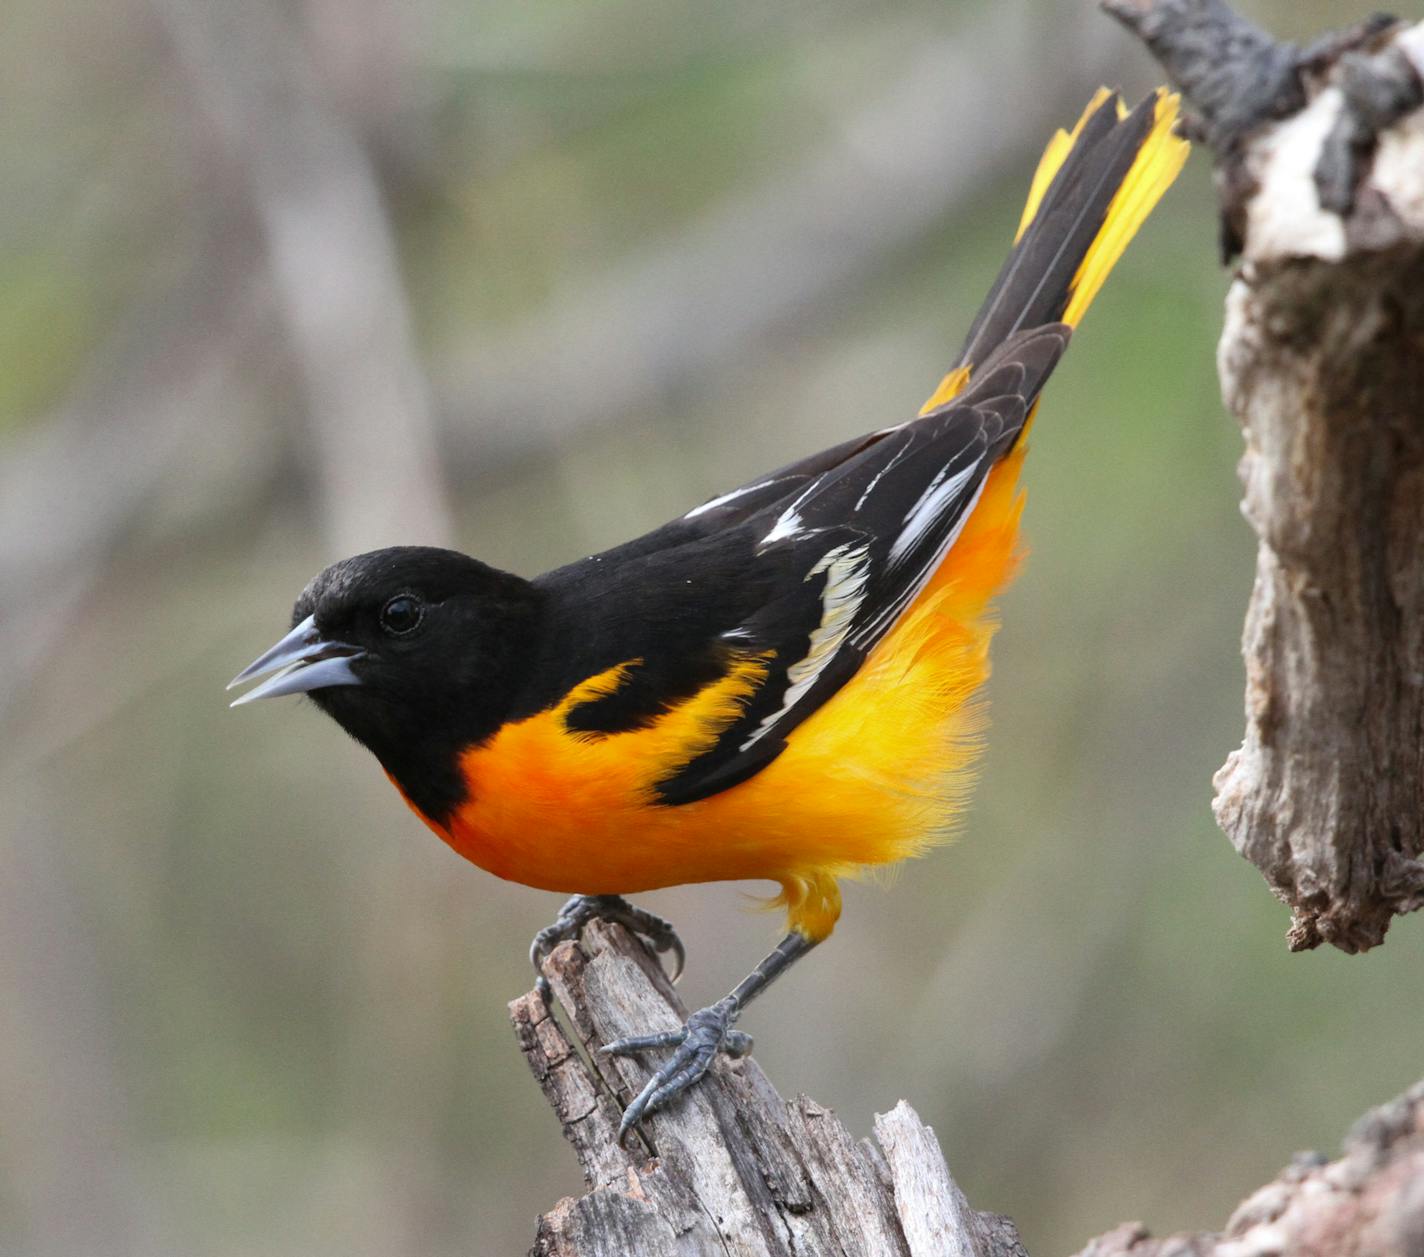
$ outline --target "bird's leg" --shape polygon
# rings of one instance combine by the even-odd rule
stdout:
[[[551,987],[542,972],[542,962],[559,942],[578,939],[585,925],[596,919],[618,923],[639,938],[654,956],[670,950],[675,958],[671,981],[676,982],[682,973],[685,962],[685,950],[682,942],[672,925],[664,919],[632,904],[619,895],[575,895],[563,905],[555,922],[539,931],[531,943],[530,958],[537,974],[536,988],[547,1005],[552,999]]]
[[[682,1030],[621,1039],[603,1046],[602,1054],[626,1055],[657,1047],[676,1046],[678,1050],[656,1071],[625,1111],[619,1128],[620,1142],[631,1127],[645,1115],[661,1107],[700,1080],[706,1073],[719,1050],[738,1058],[752,1051],[753,1037],[732,1027],[745,1006],[777,977],[816,945],[816,941],[793,929],[732,992],[714,1004],[691,1014]]]

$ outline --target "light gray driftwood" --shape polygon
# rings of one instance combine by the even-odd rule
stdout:
[[[1091,1242],[1077,1257],[1415,1257],[1424,1252],[1424,1082],[1397,1099],[1374,1110],[1357,1122],[1345,1141],[1344,1155],[1333,1163],[1316,1154],[1301,1154],[1271,1183],[1254,1193],[1236,1209],[1223,1231],[1154,1238],[1140,1223],[1128,1223]]]
[[[647,1079],[647,1067],[635,1059],[595,1057],[597,1046],[620,1036],[676,1027],[685,1013],[663,974],[638,942],[617,926],[593,923],[579,944],[563,943],[544,964],[568,1028],[532,992],[512,1002],[510,1012],[522,1050],[578,1158],[590,1191],[558,1203],[539,1220],[532,1257],[947,1257],[1025,1257],[1009,1220],[973,1211],[951,1178],[933,1133],[904,1101],[875,1121],[876,1142],[855,1140],[831,1111],[804,1097],[784,1102],[752,1059],[718,1062],[711,1077],[670,1108],[649,1118],[624,1150],[616,1143],[620,1109]]]
[[[1245,625],[1246,734],[1214,779],[1219,825],[1293,912],[1289,946],[1298,950],[1328,942],[1351,953],[1380,943],[1393,916],[1424,906],[1424,323],[1424,26],[1378,19],[1302,49],[1279,43],[1237,17],[1221,0],[1103,0],[1104,6],[1145,39],[1183,91],[1198,131],[1216,147],[1226,249],[1241,256],[1217,356],[1224,399],[1244,427],[1243,511],[1259,538],[1256,578]]]

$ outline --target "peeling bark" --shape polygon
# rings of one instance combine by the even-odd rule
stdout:
[[[803,1096],[784,1102],[751,1058],[716,1063],[710,1077],[667,1110],[653,1115],[624,1149],[616,1142],[620,1111],[646,1079],[647,1069],[635,1059],[596,1057],[598,1045],[630,1033],[674,1026],[686,1015],[657,963],[621,927],[594,923],[579,944],[563,943],[544,964],[564,1017],[556,1016],[534,991],[510,1003],[510,1013],[522,1051],[577,1156],[590,1191],[560,1201],[540,1218],[530,1257],[1022,1257],[1028,1257],[1009,1218],[973,1210],[950,1175],[933,1133],[903,1101],[875,1120],[874,1139],[856,1141],[830,1110]],[[1127,1223],[1090,1242],[1077,1257],[1420,1257],[1424,1252],[1424,1087],[1422,1081],[1403,1096],[1365,1115],[1346,1138],[1343,1157],[1333,1163],[1315,1153],[1299,1153],[1274,1181],[1249,1196],[1220,1231],[1155,1238],[1139,1223]]]
[[[1215,776],[1215,815],[1225,833],[1294,913],[1288,944],[1297,951],[1327,942],[1353,953],[1381,943],[1393,916],[1424,906],[1424,422],[1424,27],[1380,18],[1301,49],[1275,42],[1215,0],[1103,0],[1106,8],[1144,38],[1186,95],[1197,131],[1215,145],[1225,247],[1242,255],[1217,356],[1225,401],[1244,426],[1243,511],[1259,538],[1257,570],[1242,642],[1247,674],[1245,739]]]

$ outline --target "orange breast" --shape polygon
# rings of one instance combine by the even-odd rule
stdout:
[[[950,837],[969,790],[984,719],[973,696],[989,673],[988,650],[994,627],[987,600],[1013,573],[1021,498],[1015,489],[1022,448],[993,470],[976,510],[933,580],[850,682],[793,732],[788,749],[756,776],[715,796],[672,808],[653,802],[652,784],[710,745],[765,673],[764,659],[745,657],[724,678],[646,728],[596,739],[569,732],[564,720],[571,707],[617,688],[627,663],[586,681],[556,707],[501,729],[487,744],[467,750],[461,763],[471,793],[448,827],[431,826],[462,855],[500,877],[549,890],[590,893],[631,892],[689,882],[758,878],[780,881],[794,924],[818,938],[829,932],[839,907],[834,878],[915,855]]]

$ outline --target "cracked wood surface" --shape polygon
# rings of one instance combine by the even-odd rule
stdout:
[[[779,1257],[1025,1257],[1011,1222],[972,1210],[951,1177],[933,1133],[904,1101],[875,1121],[875,1141],[856,1141],[831,1111],[804,1097],[784,1102],[752,1059],[717,1062],[710,1077],[671,1107],[645,1120],[624,1149],[616,1141],[621,1109],[645,1082],[648,1071],[637,1059],[594,1057],[598,1046],[620,1036],[677,1028],[686,1014],[662,971],[639,943],[618,926],[595,921],[579,942],[559,945],[543,965],[557,998],[557,1015],[532,992],[510,1003],[511,1017],[523,1052],[583,1169],[589,1193],[561,1201],[539,1219],[533,1257],[692,1257],[703,1254]]]
[[[1217,823],[1294,914],[1287,942],[1296,951],[1326,942],[1350,953],[1381,943],[1393,917],[1424,906],[1424,482],[1424,24],[1379,18],[1299,48],[1274,41],[1217,0],[1102,0],[1106,8],[1142,37],[1183,90],[1195,128],[1216,146],[1224,241],[1242,259],[1228,298],[1218,362],[1225,402],[1244,428],[1243,511],[1259,539],[1256,576],[1245,623],[1246,733],[1214,778]]]

